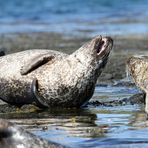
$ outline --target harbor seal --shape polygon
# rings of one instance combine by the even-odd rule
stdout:
[[[43,139],[38,137],[33,134],[26,131],[22,128],[21,128],[14,124],[3,119],[0,119],[0,147],[3,148],[66,148],[66,147],[56,143],[49,141]]]
[[[134,56],[130,58],[129,58],[127,62],[129,73],[132,77],[134,81],[137,86],[138,87],[143,91],[146,93],[145,98],[146,105],[145,108],[146,113],[148,113],[148,56]]]
[[[10,104],[21,106],[25,104],[33,103],[39,107],[43,108],[56,106],[65,107],[79,107],[86,103],[92,96],[94,91],[96,82],[98,77],[107,63],[108,57],[113,45],[113,40],[109,37],[105,37],[97,36],[90,41],[86,43],[81,47],[73,53],[69,55],[60,52],[49,50],[40,50],[38,49],[22,51],[22,52],[15,53],[0,57],[0,96],[2,100]]]

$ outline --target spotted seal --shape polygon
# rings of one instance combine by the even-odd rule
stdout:
[[[142,90],[146,93],[146,100],[145,98],[146,103],[145,110],[148,114],[148,56],[142,56],[138,55],[140,56],[134,56],[128,59],[127,63],[129,72],[133,79],[136,85]]]
[[[49,141],[43,139],[38,137],[33,134],[26,131],[22,128],[21,128],[14,124],[3,119],[0,119],[0,147],[3,148],[64,148],[66,147],[59,144]]]
[[[109,37],[105,37],[97,36],[90,41],[86,43],[81,47],[73,53],[69,55],[60,52],[49,50],[36,50],[38,49],[24,51],[7,55],[0,57],[0,96],[2,100],[8,103],[19,106],[26,104],[33,103],[42,108],[49,107],[57,106],[64,107],[80,107],[85,103],[92,97],[97,79],[100,74],[105,66],[110,52],[113,45],[113,40]]]

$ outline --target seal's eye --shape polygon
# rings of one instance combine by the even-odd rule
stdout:
[[[99,53],[101,50],[105,42],[103,40],[99,42],[96,46],[97,53]]]

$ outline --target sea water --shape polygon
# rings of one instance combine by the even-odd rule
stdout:
[[[85,35],[90,36],[98,34],[112,35],[142,34],[140,33],[147,34],[148,32],[148,1],[146,0],[84,0],[86,1],[78,0],[0,0],[0,33],[28,32],[55,32],[65,34],[83,36]]]
[[[121,147],[123,144],[125,148],[133,146],[139,147],[137,146],[148,147],[148,140],[147,136],[148,132],[148,123],[146,115],[144,111],[144,104],[132,104],[116,105],[114,106],[107,106],[101,105],[95,106],[91,105],[78,109],[68,109],[54,108],[44,111],[35,112],[29,113],[17,113],[1,114],[1,116],[6,118],[15,123],[22,126],[31,132],[49,141],[53,141],[72,148],[95,147]],[[135,87],[113,86],[104,86],[100,87],[96,87],[94,95],[91,100],[104,100],[104,102],[108,102],[110,99],[115,100],[119,99],[128,98],[140,92]]]

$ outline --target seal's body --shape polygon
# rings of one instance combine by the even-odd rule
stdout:
[[[108,37],[104,37],[98,36],[82,46],[82,47],[70,55],[54,51],[46,50],[29,50],[8,55],[0,57],[0,95],[1,99],[11,104],[21,106],[21,105],[35,102],[37,106],[42,107],[62,106],[63,107],[79,107],[89,100],[92,97],[97,79],[107,62],[108,56],[112,47],[112,39]]]
[[[145,110],[148,114],[148,56],[134,56],[130,58],[129,58],[128,62],[127,62],[130,75],[131,75],[136,85],[142,90],[146,93],[146,105]]]
[[[19,127],[12,123],[2,119],[0,119],[0,147],[3,148],[64,148],[64,146],[55,143],[50,141],[45,140],[34,135],[33,134],[26,131],[22,128]]]

